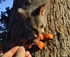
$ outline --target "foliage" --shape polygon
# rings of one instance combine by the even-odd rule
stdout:
[[[7,7],[5,12],[2,12],[1,10],[1,17],[0,22],[4,24],[6,26],[8,26],[10,14],[11,14],[11,9],[8,7]]]
[[[0,4],[1,3],[6,0],[0,0]]]
[[[5,37],[7,30],[8,25],[10,16],[11,14],[11,8],[7,7],[5,12],[1,11],[0,24],[0,43],[2,43],[2,41]]]

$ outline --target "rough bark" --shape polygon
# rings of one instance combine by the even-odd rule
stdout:
[[[7,46],[11,46],[9,45],[15,42],[18,44],[20,43],[21,38],[23,38],[22,34],[23,35],[24,33],[27,34],[25,37],[32,37],[33,35],[32,36],[33,32],[31,31],[30,31],[27,29],[28,30],[24,29],[25,26],[27,26],[26,23],[27,21],[18,14],[17,9],[21,7],[22,8],[28,10],[29,10],[30,15],[31,13],[45,2],[46,4],[46,26],[45,33],[50,33],[54,34],[54,39],[52,40],[46,40],[45,45],[45,47],[41,50],[36,50],[36,49],[35,45],[30,51],[33,57],[70,57],[70,26],[69,28],[70,24],[70,0],[31,0],[28,1],[33,1],[29,3],[31,3],[32,4],[28,4],[28,2],[27,3],[27,5],[24,5],[26,4],[24,3],[29,0],[15,0],[14,0],[12,12],[10,19],[8,30],[8,31],[5,43],[10,44]],[[29,33],[25,33],[26,30],[27,32],[27,30],[29,31]],[[32,24],[27,23],[30,25]],[[9,47],[4,46],[7,48]],[[35,18],[35,16],[32,17]],[[29,6],[30,5],[32,6]]]

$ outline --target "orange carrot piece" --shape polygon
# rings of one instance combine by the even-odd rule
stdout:
[[[44,43],[43,42],[36,39],[34,41],[37,46],[41,49],[43,49],[44,45]]]
[[[28,42],[28,40],[24,38],[23,40],[22,38],[22,43],[24,44]]]
[[[38,41],[40,42],[36,45],[41,49],[43,49],[44,45],[45,44],[41,41]]]
[[[53,34],[44,34],[44,37],[47,39],[53,39]]]

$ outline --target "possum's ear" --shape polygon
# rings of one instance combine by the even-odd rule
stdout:
[[[46,8],[45,3],[41,6],[40,10],[39,15],[44,15]]]
[[[23,17],[28,18],[27,12],[23,9],[22,8],[18,8],[18,13]]]

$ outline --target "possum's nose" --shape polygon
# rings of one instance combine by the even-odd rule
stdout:
[[[44,28],[41,28],[41,33],[44,33]]]

